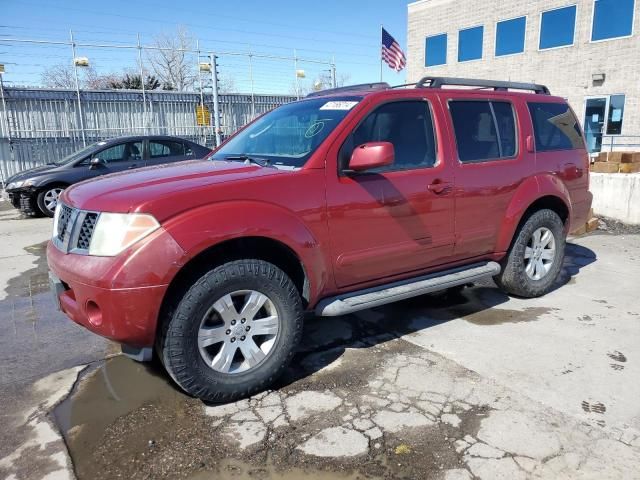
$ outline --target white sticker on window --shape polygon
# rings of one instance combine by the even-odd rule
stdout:
[[[359,103],[356,101],[329,101],[322,106],[319,110],[349,110]]]

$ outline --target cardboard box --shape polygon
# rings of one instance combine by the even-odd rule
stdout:
[[[607,152],[600,152],[597,156],[595,160],[595,161],[600,162],[606,162],[607,160]]]
[[[599,219],[594,217],[587,222],[586,227],[586,231],[589,232],[595,231],[598,228],[599,224]]]
[[[620,163],[602,162],[596,162],[591,165],[591,171],[597,173],[616,173],[619,171]],[[632,164],[626,164],[629,165],[634,165]]]
[[[633,161],[634,153],[630,152],[624,152],[621,157],[621,163],[633,163]]]
[[[621,163],[622,157],[625,152],[607,152],[607,162],[617,163]]]
[[[620,165],[620,172],[623,173],[633,173],[640,172],[640,163],[623,163],[621,164]]]
[[[636,152],[632,154],[632,163],[640,163],[640,152]]]

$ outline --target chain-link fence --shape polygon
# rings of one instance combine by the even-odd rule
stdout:
[[[0,94],[2,98],[0,109],[0,181],[13,173],[58,159],[92,142],[115,136],[139,134],[165,134],[186,137],[212,147],[257,116],[277,106],[304,96],[310,91],[336,86],[336,70],[333,61],[298,56],[294,49],[290,55],[278,55],[251,48],[241,51],[211,50],[184,32],[179,31],[171,37],[156,37],[152,43],[144,44],[138,35],[133,42],[82,42],[71,31],[68,39],[54,40],[0,36]]]

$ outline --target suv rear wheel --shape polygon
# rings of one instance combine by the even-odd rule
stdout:
[[[540,296],[549,292],[561,270],[564,257],[565,241],[564,225],[558,214],[551,210],[545,209],[532,213],[520,227],[509,251],[502,263],[502,272],[493,278],[499,286],[508,293],[527,298]]]
[[[301,299],[293,283],[285,273],[273,264],[259,260],[240,260],[223,264],[204,275],[188,289],[170,318],[166,319],[158,345],[164,366],[178,385],[190,395],[212,402],[228,402],[250,395],[269,386],[282,372],[292,357],[302,334],[303,312]]]

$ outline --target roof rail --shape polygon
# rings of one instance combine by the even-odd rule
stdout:
[[[379,82],[375,83],[368,83],[353,85],[322,90],[315,92],[310,93],[305,97],[307,98],[326,95],[326,94],[341,93],[346,93],[351,91],[374,90],[382,90],[390,88],[389,84],[385,82]]]
[[[466,86],[489,88],[496,90],[506,90],[510,89],[525,90],[529,90],[539,94],[549,95],[550,91],[545,85],[530,83],[503,81],[476,79],[459,78],[449,77],[424,77],[416,84],[416,88],[440,88],[445,85]]]

